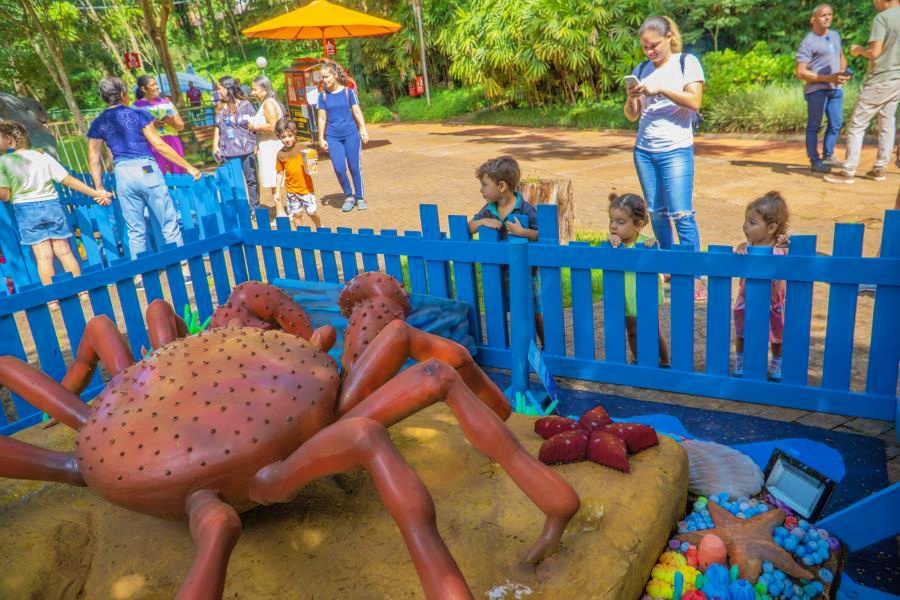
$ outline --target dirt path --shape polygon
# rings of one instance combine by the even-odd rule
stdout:
[[[324,200],[321,213],[323,225],[419,230],[418,203],[436,203],[440,207],[443,228],[448,214],[474,215],[482,203],[473,171],[486,159],[508,153],[519,159],[524,177],[563,177],[573,179],[577,228],[606,230],[607,196],[611,191],[640,191],[631,156],[634,134],[624,133],[438,124],[395,124],[370,126],[372,141],[364,153],[364,175],[369,211],[341,213],[342,196],[329,162],[323,161],[315,181],[317,192]],[[884,210],[894,206],[900,175],[892,164],[886,182],[859,179],[855,185],[831,185],[809,172],[802,142],[757,140],[704,136],[697,140],[696,151],[695,207],[703,244],[736,244],[743,240],[741,229],[744,208],[749,201],[772,188],[786,195],[793,214],[792,233],[818,235],[820,252],[830,253],[835,221],[865,223],[864,255],[873,256],[879,247]],[[867,171],[874,158],[874,150],[866,147],[860,167]]]

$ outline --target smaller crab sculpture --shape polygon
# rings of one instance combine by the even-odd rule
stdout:
[[[301,307],[279,289],[251,281],[236,286],[228,302],[215,311],[209,330],[190,337],[185,324],[163,300],[153,301],[146,313],[153,353],[136,363],[123,336],[108,317],[98,316],[89,321],[73,362],[61,384],[14,357],[0,356],[0,383],[79,433],[75,453],[54,452],[0,436],[0,477],[50,481],[88,487],[112,503],[152,516],[188,520],[197,554],[176,598],[187,600],[222,598],[229,556],[242,531],[238,514],[256,506],[291,501],[310,481],[360,468],[367,469],[385,506],[396,521],[428,598],[472,598],[469,587],[437,530],[434,505],[428,490],[394,447],[385,428],[440,400],[450,407],[471,444],[505,468],[515,482],[546,515],[544,529],[526,557],[536,563],[555,551],[567,524],[580,506],[578,495],[559,475],[529,455],[503,422],[511,412],[505,397],[459,344],[408,326],[404,319],[411,307],[398,281],[382,273],[365,273],[349,282],[338,301],[348,320],[340,374],[328,351],[337,339],[330,325],[314,330]],[[89,407],[79,397],[101,361],[112,377]],[[420,362],[400,373],[409,356]]]

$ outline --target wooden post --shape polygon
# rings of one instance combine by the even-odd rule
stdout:
[[[551,204],[557,206],[559,226],[559,242],[568,243],[575,239],[574,224],[574,196],[570,179],[541,179],[537,181],[521,181],[516,190],[522,194],[524,199],[536,207],[541,204]]]

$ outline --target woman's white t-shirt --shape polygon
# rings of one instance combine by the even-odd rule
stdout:
[[[693,146],[692,122],[697,111],[678,105],[662,94],[657,95],[641,97],[641,113],[636,143],[637,148],[650,152],[664,152]],[[680,91],[690,83],[705,81],[702,67],[698,59],[690,54],[686,54],[683,74],[681,67],[681,54],[672,54],[664,65],[658,69],[649,61],[643,69],[641,82],[656,87]],[[639,66],[634,69],[633,74],[638,77]]]

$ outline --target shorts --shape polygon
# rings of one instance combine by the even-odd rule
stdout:
[[[65,213],[59,199],[52,199],[12,204],[21,240],[21,244],[31,246],[52,239],[65,239],[73,236]]]
[[[317,209],[317,201],[316,197],[313,193],[301,194],[286,192],[287,202],[286,209],[288,216],[301,215],[305,212],[311,215],[316,213]]]
[[[769,326],[769,343],[782,344],[784,327],[784,305],[770,307]],[[740,339],[744,339],[745,308],[735,308],[733,311],[735,336]]]
[[[533,307],[535,313],[542,313],[541,295],[540,290],[541,289],[540,278],[536,268],[532,270],[532,283]],[[510,280],[508,267],[502,269],[502,277],[503,281],[502,292],[504,311],[509,313],[509,300]]]

